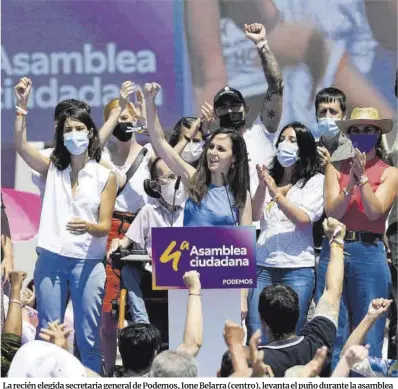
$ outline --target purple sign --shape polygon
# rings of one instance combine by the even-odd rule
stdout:
[[[199,272],[202,288],[207,289],[238,288],[251,288],[256,287],[256,235],[254,227],[185,227],[181,228],[152,228],[153,241],[152,254],[153,278],[153,290],[184,288],[183,276],[185,272],[195,270]]]

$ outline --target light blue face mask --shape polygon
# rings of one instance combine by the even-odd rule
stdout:
[[[64,135],[64,144],[67,149],[71,154],[75,155],[79,155],[83,153],[87,150],[89,143],[89,139],[88,135],[89,135],[87,131],[72,131],[72,132],[65,134]]]
[[[282,167],[288,167],[293,165],[298,159],[298,152],[299,148],[297,144],[295,143],[285,142],[281,142],[278,146],[277,154],[276,155],[278,160]]]
[[[318,124],[317,128],[311,131],[315,139],[318,140],[320,137],[331,138],[335,137],[340,131],[336,123],[337,120],[342,120],[340,119],[333,118],[329,117],[325,117],[327,118],[322,118],[318,120]]]

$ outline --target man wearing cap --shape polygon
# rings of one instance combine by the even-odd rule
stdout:
[[[268,84],[268,88],[260,115],[252,127],[248,129],[245,126],[246,115],[249,109],[241,93],[237,90],[227,86],[220,90],[216,95],[214,101],[214,106],[215,114],[219,119],[219,123],[221,127],[234,129],[240,132],[245,139],[249,158],[250,180],[250,191],[253,197],[258,185],[258,180],[256,168],[256,164],[269,165],[275,154],[273,143],[274,137],[279,125],[282,113],[283,82],[281,73],[274,56],[271,51],[267,42],[265,29],[262,24],[254,23],[255,24],[245,25],[245,34],[252,42],[256,44],[261,60],[265,76]]]
[[[349,120],[343,120],[335,122],[340,130],[350,138],[355,151],[355,157],[342,161],[338,171],[328,160],[325,169],[325,182],[324,191],[326,216],[338,219],[347,226],[344,249],[345,259],[345,277],[343,289],[343,297],[340,304],[339,324],[332,362],[333,367],[337,364],[342,348],[349,334],[351,328],[357,327],[365,315],[370,302],[376,298],[388,299],[391,282],[391,276],[388,268],[383,240],[387,217],[397,193],[398,179],[398,170],[386,164],[382,159],[382,135],[391,131],[393,122],[389,119],[381,119],[376,108],[354,108]],[[384,338],[385,319],[380,319],[368,333],[366,341],[370,346],[370,356],[381,357]],[[329,244],[325,240],[318,264],[316,300],[319,299],[324,287],[326,271],[330,256]]]

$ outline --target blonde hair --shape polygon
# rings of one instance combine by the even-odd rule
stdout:
[[[119,100],[120,99],[116,98],[112,100],[105,106],[103,113],[105,123],[107,121],[112,110],[118,107],[119,105]],[[134,117],[135,117],[135,114],[132,103],[130,101],[127,105],[127,107]]]

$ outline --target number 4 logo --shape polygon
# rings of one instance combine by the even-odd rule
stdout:
[[[172,261],[172,267],[174,271],[178,271],[178,266],[181,256],[181,251],[185,250],[189,250],[189,246],[190,246],[188,241],[183,241],[180,246],[179,250],[173,251],[175,248],[177,244],[177,243],[174,239],[169,245],[163,253],[160,258],[160,262],[163,263],[167,263],[171,261]]]

